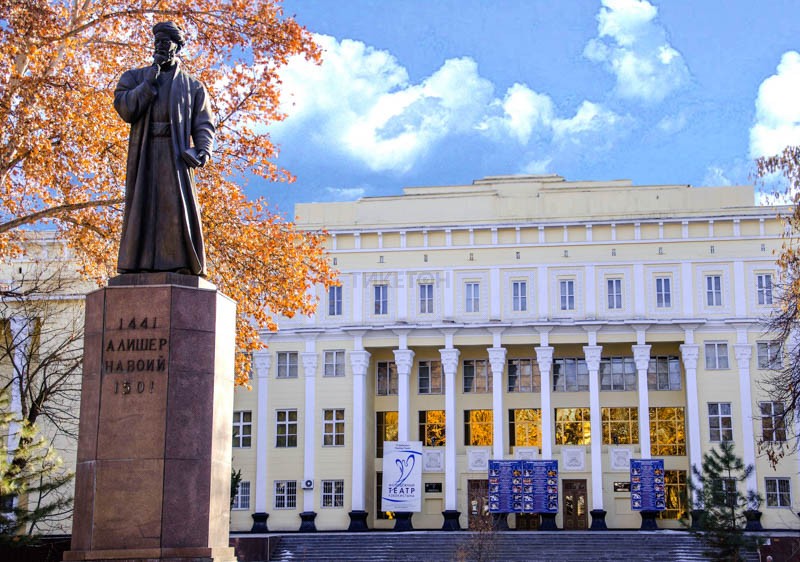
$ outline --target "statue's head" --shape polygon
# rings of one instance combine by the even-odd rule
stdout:
[[[173,22],[162,22],[154,25],[152,29],[154,36],[154,62],[162,66],[172,66],[176,53],[185,45],[185,37],[181,28]]]

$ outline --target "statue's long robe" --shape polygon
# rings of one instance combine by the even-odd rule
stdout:
[[[203,85],[176,66],[171,84],[161,91],[169,91],[168,110],[171,144],[165,137],[155,138],[151,116],[159,90],[145,80],[145,68],[130,70],[123,74],[115,90],[114,107],[121,117],[131,125],[128,153],[124,219],[117,268],[121,273],[151,271],[176,271],[198,275],[206,274],[205,253],[194,173],[181,156],[190,145],[211,155],[215,128],[208,95]],[[166,147],[171,147],[171,154],[166,154]]]

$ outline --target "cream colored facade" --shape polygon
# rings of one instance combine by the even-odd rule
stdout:
[[[354,202],[297,205],[300,227],[328,230],[330,258],[341,272],[341,293],[318,290],[321,305],[316,316],[281,320],[278,334],[262,334],[270,348],[256,356],[252,391],[237,390],[238,434],[250,437],[233,450],[233,463],[250,487],[232,515],[232,530],[249,530],[253,513],[267,513],[269,530],[298,530],[302,512],[314,513],[317,530],[343,530],[350,525],[349,513],[366,511],[369,528],[392,528],[394,521],[378,518],[376,483],[380,470],[378,416],[390,411],[391,430],[402,439],[428,439],[419,429],[420,412],[444,411],[445,443],[426,441],[423,510],[412,517],[414,528],[442,529],[444,511],[460,511],[459,526],[466,528],[484,508],[480,482],[486,480],[486,459],[525,457],[558,459],[560,470],[558,527],[575,526],[577,513],[565,516],[565,480],[580,488],[568,501],[581,502],[587,524],[590,510],[603,510],[608,528],[638,528],[642,518],[630,508],[630,491],[615,491],[615,483],[629,482],[627,458],[663,458],[672,480],[673,504],[691,468],[717,440],[733,439],[738,453],[757,467],[747,485],[768,499],[761,507],[764,528],[797,528],[800,497],[798,457],[784,458],[774,470],[759,452],[757,442],[765,436],[780,439],[763,416],[758,380],[764,375],[765,336],[759,321],[770,313],[780,231],[774,208],[754,206],[753,187],[632,186],[629,181],[569,182],[558,176],[489,177],[464,186],[408,188],[399,196],[367,198]],[[533,414],[533,425],[516,422],[512,441],[509,409]],[[659,520],[660,527],[677,527],[685,505],[672,505],[671,517]],[[535,374],[508,388],[511,368]],[[441,372],[441,383],[427,381],[427,367]],[[608,375],[613,362],[628,375]],[[343,360],[342,373],[324,364]],[[566,375],[574,364],[581,376]],[[492,416],[492,425],[475,423]],[[343,414],[343,432],[335,423]]]

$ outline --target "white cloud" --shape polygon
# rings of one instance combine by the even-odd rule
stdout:
[[[598,36],[589,41],[584,50],[584,56],[594,62],[603,64],[605,68],[616,76],[615,91],[620,97],[648,102],[659,102],[689,81],[689,72],[681,54],[669,44],[664,28],[656,21],[657,8],[645,0],[602,0],[602,6],[597,16],[598,24]]]
[[[783,54],[776,73],[763,81],[759,88],[756,104],[756,122],[750,130],[750,154],[753,158],[778,154],[787,146],[800,145],[800,94],[800,54],[794,51],[790,51]]]
[[[533,160],[529,162],[521,168],[521,173],[526,174],[544,174],[549,172],[552,161],[552,158],[544,158],[546,159]]]
[[[585,145],[590,138],[592,143],[603,142],[602,137],[608,142],[613,135],[611,133],[616,130],[618,125],[628,120],[627,119],[592,102],[584,101],[578,109],[575,115],[568,119],[556,119],[553,123],[554,140],[560,144]]]
[[[340,188],[330,187],[326,187],[325,190],[328,195],[335,201],[353,201],[358,199],[364,197],[366,193],[366,189],[362,187]]]
[[[716,187],[719,186],[729,186],[734,184],[728,177],[727,173],[721,166],[712,165],[707,167],[705,174],[702,181],[702,186]]]
[[[664,117],[657,123],[656,127],[662,132],[669,135],[682,131],[688,123],[688,119],[685,112],[681,112],[675,115],[669,115]]]

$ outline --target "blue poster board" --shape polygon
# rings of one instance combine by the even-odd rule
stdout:
[[[666,498],[664,482],[664,459],[630,459],[631,494],[631,509],[635,511],[662,511],[666,509]]]
[[[494,513],[558,513],[558,462],[553,460],[489,460],[489,512]]]

